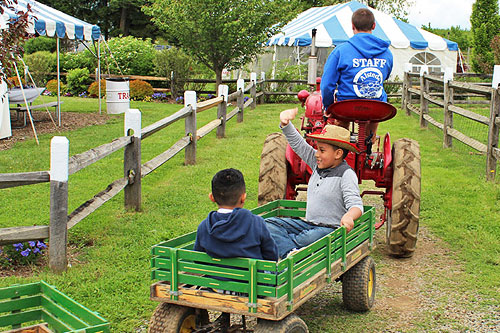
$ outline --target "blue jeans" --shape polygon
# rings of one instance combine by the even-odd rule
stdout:
[[[334,228],[315,226],[305,222],[300,219],[272,217],[265,219],[266,225],[270,233],[278,248],[278,253],[280,258],[284,258],[292,249],[305,247],[326,235],[335,230]]]

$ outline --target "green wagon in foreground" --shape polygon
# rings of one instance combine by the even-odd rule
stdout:
[[[33,283],[0,288],[0,331],[4,332],[6,328],[8,333],[58,333],[67,332],[90,333],[102,333],[109,332],[109,323],[95,312],[91,311],[70,298],[52,286],[43,281]]]
[[[343,302],[347,308],[356,311],[368,311],[374,303],[376,278],[374,261],[369,255],[374,248],[375,218],[375,208],[365,205],[364,213],[355,223],[355,227],[348,234],[343,226],[323,238],[277,262],[245,258],[218,259],[193,250],[196,231],[152,246],[152,279],[160,281],[151,285],[151,299],[162,303],[156,308],[150,322],[149,332],[217,332],[229,330],[233,332],[239,328],[248,331],[245,326],[245,315],[259,318],[253,332],[307,332],[307,326],[294,312],[298,307],[321,291],[328,283],[337,279],[342,281]],[[277,200],[252,210],[252,212],[265,218],[274,216],[305,217],[306,202],[286,200]],[[223,313],[234,314],[244,315],[242,324],[230,328],[229,316]],[[223,314],[214,322],[210,323],[207,310],[221,311]]]

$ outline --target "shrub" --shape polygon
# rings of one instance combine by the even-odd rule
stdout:
[[[27,40],[24,45],[25,54],[31,54],[40,51],[56,52],[57,46],[57,42],[56,38],[51,38],[43,36],[39,36],[39,37],[32,38]]]
[[[52,79],[47,82],[46,89],[48,91],[52,94],[57,94],[57,81],[56,79]],[[60,87],[61,93],[64,93],[66,90],[66,86],[65,84],[61,82],[60,85],[61,83]]]
[[[130,86],[130,95],[131,99],[136,100],[143,100],[147,97],[151,97],[153,95],[154,91],[152,86],[147,82],[140,80],[132,80],[134,81],[130,81],[129,88]]]
[[[302,80],[307,79],[307,65],[289,65],[287,59],[279,61],[276,65],[275,79],[284,80]],[[308,89],[308,86],[305,84],[299,84],[287,82],[282,82],[273,84],[266,83],[266,91],[283,92],[298,92],[303,89]],[[274,96],[270,96],[270,101],[278,103],[294,101],[298,100],[296,96],[276,95]],[[272,77],[271,68],[269,73],[266,73],[266,77]]]
[[[83,50],[85,51],[74,53],[65,53],[61,55],[61,66],[62,70],[67,72],[73,69],[88,68],[89,72],[93,72],[97,66],[97,59],[89,50]],[[102,66],[102,60],[101,63]]]
[[[32,54],[25,55],[24,61],[28,67],[31,74],[37,86],[44,86],[49,79],[49,73],[57,71],[57,63],[56,54],[48,51],[39,51]]]
[[[67,91],[73,95],[78,95],[86,90],[88,86],[90,79],[89,75],[89,71],[86,67],[82,69],[74,69],[69,71],[67,77]]]
[[[44,242],[40,241],[30,241],[26,242],[10,245],[5,245],[0,251],[0,266],[7,267],[21,265],[27,265],[34,264],[39,258],[47,247]]]
[[[120,72],[116,65],[117,62],[121,71],[125,75],[154,75],[154,69],[153,61],[156,51],[150,39],[142,40],[128,35],[127,37],[113,38],[107,43],[116,62],[113,59],[109,58],[107,62],[111,73],[120,74]]]
[[[96,81],[94,81],[89,87],[88,89],[89,97],[98,97],[98,82]],[[106,81],[105,79],[101,79],[101,96],[107,95],[106,94]]]
[[[204,90],[206,84],[202,84],[186,83],[181,80],[191,78],[213,78],[213,72],[204,65],[201,65],[195,61],[181,49],[174,47],[172,47],[167,49],[157,52],[153,61],[155,66],[155,71],[158,76],[162,76],[167,78],[169,88],[172,89],[172,95],[174,98],[186,90]],[[171,77],[171,72],[174,72],[174,84],[172,84]]]
[[[15,76],[7,78],[7,81],[6,81],[8,88],[11,88],[20,86],[19,81],[17,77],[18,76]],[[26,85],[26,83],[24,79],[22,77],[21,79],[23,85]]]

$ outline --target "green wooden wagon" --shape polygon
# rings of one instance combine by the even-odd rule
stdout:
[[[8,330],[9,333],[46,333],[53,332],[60,333],[64,332],[93,333],[100,333],[109,332],[109,323],[95,312],[90,310],[76,302],[52,286],[43,281],[33,283],[0,288],[0,331]]]
[[[254,332],[307,332],[307,326],[294,312],[299,306],[318,293],[330,282],[338,279],[342,281],[343,302],[347,308],[357,311],[368,311],[373,304],[375,295],[375,270],[374,261],[368,254],[374,249],[375,211],[373,207],[365,206],[363,215],[356,221],[354,229],[347,233],[344,227],[338,229],[321,239],[278,262],[245,258],[219,259],[193,250],[196,231],[152,246],[152,279],[160,281],[152,284],[150,292],[151,299],[160,302],[153,315],[150,322],[149,332],[214,332],[227,330],[229,323],[228,314],[238,314],[243,316],[241,327],[231,327],[231,331],[240,328],[246,331],[245,316],[253,316],[258,318]],[[274,216],[305,217],[306,202],[284,200],[276,200],[251,211],[265,218]],[[219,311],[223,313],[215,322],[210,323],[207,310]]]

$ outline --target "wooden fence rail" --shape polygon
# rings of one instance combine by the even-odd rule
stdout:
[[[227,86],[220,85],[218,97],[198,103],[194,91],[185,92],[185,106],[173,114],[141,129],[141,115],[139,110],[128,110],[125,115],[124,136],[80,154],[69,157],[69,141],[64,137],[53,137],[51,144],[51,171],[0,174],[0,189],[5,188],[46,182],[50,182],[50,226],[33,226],[6,228],[0,229],[0,245],[25,241],[49,238],[49,267],[55,272],[65,271],[67,264],[67,231],[123,190],[125,194],[125,208],[141,210],[141,179],[161,166],[174,156],[183,150],[185,151],[185,164],[196,164],[196,142],[213,130],[217,130],[217,138],[225,138],[225,123],[237,115],[237,122],[243,122],[244,109],[254,106],[258,97],[256,91],[256,74],[252,78],[246,88],[243,78],[237,81],[237,91],[229,95]],[[68,201],[68,176],[77,172],[123,148],[124,150],[124,177],[115,180],[104,189],[69,214],[67,213]],[[181,119],[185,119],[185,134],[171,147],[144,164],[141,164],[141,141]],[[217,107],[217,118],[197,130],[196,126],[196,114]],[[227,108],[229,102],[237,102],[233,110],[228,113]],[[252,96],[245,102],[244,96],[248,90]]]
[[[427,127],[429,123],[443,131],[443,148],[452,147],[453,138],[480,152],[486,154],[486,179],[491,181],[495,179],[497,165],[500,161],[499,139],[500,107],[500,90],[498,86],[499,82],[493,81],[490,87],[473,83],[453,81],[453,74],[449,68],[442,76],[427,74],[425,66],[420,73],[405,72],[404,76],[402,98],[402,107],[408,116],[412,112],[419,116],[421,127]],[[482,96],[488,99],[490,117],[485,116],[455,105],[454,95],[457,90],[472,93],[476,96]],[[454,114],[460,116],[488,127],[488,140],[487,144],[470,137],[454,128],[453,123]],[[443,123],[436,120],[429,113],[429,103],[443,108]],[[441,88],[441,99],[429,92],[431,83],[434,89]],[[420,99],[419,107],[412,105],[412,95],[417,95]],[[418,78],[418,84],[414,85],[414,78]],[[500,66],[495,66],[495,71],[500,71]]]

